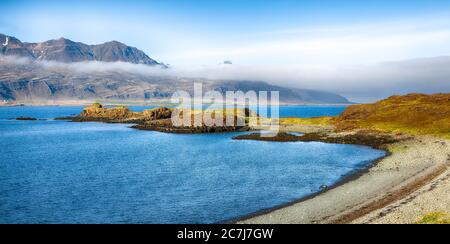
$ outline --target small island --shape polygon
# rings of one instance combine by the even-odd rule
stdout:
[[[68,120],[74,122],[98,122],[111,123],[134,124],[132,128],[143,130],[156,131],[168,133],[185,134],[219,133],[249,131],[249,117],[257,117],[257,114],[247,109],[233,109],[211,110],[202,111],[188,110],[181,111],[181,120],[185,117],[190,118],[193,125],[195,124],[196,115],[204,116],[207,112],[213,118],[223,118],[223,124],[225,125],[227,116],[232,116],[233,120],[233,126],[209,126],[202,122],[198,126],[173,126],[172,116],[176,109],[173,109],[164,107],[146,110],[139,112],[134,112],[123,106],[119,106],[111,108],[105,108],[100,103],[95,103],[90,106],[86,107],[80,115],[73,117],[68,117],[56,118],[56,120]]]
[[[18,121],[34,121],[38,120],[37,118],[29,117],[19,117],[15,119]]]

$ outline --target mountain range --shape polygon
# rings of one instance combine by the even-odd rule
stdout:
[[[112,62],[127,62],[136,64],[157,65],[166,66],[152,59],[142,51],[134,47],[131,47],[116,41],[112,41],[97,45],[88,45],[80,42],[76,42],[63,38],[37,43],[30,43],[22,42],[16,38],[0,34],[0,41],[1,45],[0,54],[12,56],[11,55],[29,58],[35,60],[55,61],[68,63],[73,62],[91,61]]]
[[[116,41],[109,42],[97,45],[88,45],[80,42],[76,42],[63,38],[37,43],[30,43],[22,42],[17,38],[0,34],[0,56],[26,59],[26,62],[11,62],[7,59],[0,59],[0,100],[15,101],[72,100],[94,100],[98,99],[107,100],[130,100],[169,99],[174,92],[181,90],[192,92],[194,82],[202,82],[205,90],[214,90],[224,93],[228,91],[280,91],[280,102],[296,104],[346,104],[350,103],[345,97],[332,93],[312,90],[288,88],[273,85],[259,81],[219,80],[198,79],[165,75],[146,74],[123,70],[98,71],[74,69],[63,64],[88,64],[93,61],[97,61],[103,64],[121,62],[164,69],[170,69],[166,65],[151,58],[141,50]],[[62,65],[47,66],[43,61],[51,61]]]

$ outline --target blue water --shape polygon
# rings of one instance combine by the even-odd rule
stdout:
[[[214,223],[234,218],[289,202],[319,191],[320,185],[331,185],[347,174],[365,167],[372,161],[383,156],[384,152],[361,146],[315,143],[277,143],[250,141],[233,141],[232,137],[238,134],[190,135],[176,135],[130,129],[127,125],[92,123],[75,123],[60,121],[16,121],[7,119],[22,116],[28,116],[40,118],[51,118],[80,113],[80,107],[12,107],[0,109],[0,223]]]
[[[80,106],[55,107],[57,106],[42,106],[40,107],[0,107],[0,119],[8,119],[20,117],[54,118],[56,117],[76,115],[80,113],[84,108]],[[347,106],[343,105],[330,106],[316,105],[309,106],[279,106],[279,114],[280,118],[293,117],[307,118],[325,116],[336,116],[342,113]],[[148,106],[129,106],[131,110],[139,112],[154,107]],[[267,116],[271,115],[270,106],[267,110]]]
[[[337,116],[341,114],[346,108],[347,106],[340,105],[332,106],[313,105],[309,106],[281,106],[280,109],[279,115],[281,118],[292,117],[306,118],[326,116]]]

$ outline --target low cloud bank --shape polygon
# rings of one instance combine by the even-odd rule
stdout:
[[[16,65],[36,65],[47,70],[86,73],[106,73],[111,72],[130,73],[148,76],[167,76],[193,78],[201,78],[213,80],[235,80],[266,81],[272,84],[276,85],[306,89],[311,89],[335,92],[357,102],[368,102],[396,94],[415,93],[450,93],[450,57],[427,58],[421,59],[365,65],[316,67],[278,67],[256,66],[223,65],[196,67],[191,67],[163,69],[159,67],[153,67],[145,65],[119,62],[114,63],[94,62],[65,63],[42,61],[33,61],[23,58],[0,56],[0,62]]]

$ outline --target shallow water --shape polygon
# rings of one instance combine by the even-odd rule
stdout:
[[[227,220],[286,203],[319,191],[321,185],[332,185],[345,175],[365,167],[377,158],[384,156],[384,152],[361,146],[327,144],[312,142],[278,143],[231,140],[238,133],[206,135],[176,135],[130,129],[127,125],[92,123],[75,123],[60,121],[18,121],[6,119],[22,116],[50,118],[80,113],[80,107],[14,107],[0,109],[0,223],[212,223]]]

